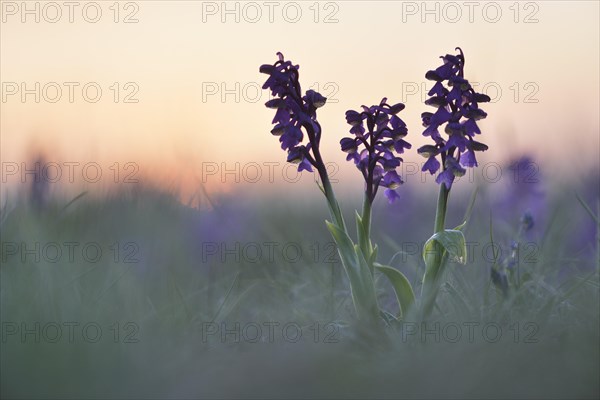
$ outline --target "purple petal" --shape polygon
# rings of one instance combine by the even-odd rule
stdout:
[[[440,164],[436,157],[430,157],[427,161],[422,167],[422,171],[429,171],[429,173],[433,175],[440,168]]]
[[[450,170],[446,170],[442,172],[436,177],[436,183],[441,184],[443,183],[446,187],[448,189],[450,189],[454,180],[454,175]]]
[[[401,139],[394,142],[394,148],[397,153],[402,154],[404,151],[404,149],[409,149],[413,146],[411,144],[406,141],[402,139]]]
[[[436,83],[428,93],[429,96],[435,95],[438,96],[443,96],[445,93],[445,89],[444,85],[440,82],[436,82]]]
[[[273,124],[278,123],[284,125],[288,124],[290,120],[290,113],[288,109],[286,108],[278,108],[274,118],[272,121]]]
[[[468,151],[462,154],[460,160],[460,162],[463,166],[468,167],[475,167],[478,165],[476,159],[474,151],[468,150]]]
[[[312,166],[309,161],[305,158],[299,163],[298,168],[298,172],[302,172],[304,170],[311,172],[313,172]]]
[[[473,119],[469,119],[462,124],[465,130],[466,134],[470,136],[474,136],[476,134],[481,134],[481,132],[475,120]]]
[[[399,198],[399,197],[398,193],[394,190],[389,188],[385,190],[385,196],[387,197],[389,204],[392,204],[395,200]]]

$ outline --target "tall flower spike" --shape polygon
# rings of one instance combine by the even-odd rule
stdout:
[[[365,178],[366,194],[369,201],[373,201],[380,185],[386,187],[385,194],[391,204],[398,196],[396,190],[403,182],[396,170],[403,160],[398,155],[411,148],[411,144],[403,139],[408,133],[406,125],[397,115],[405,106],[401,103],[393,105],[387,104],[387,99],[383,98],[379,105],[374,105],[370,107],[362,106],[362,112],[352,110],[346,111],[346,120],[351,127],[350,132],[354,136],[343,138],[340,142],[342,150],[348,153],[347,160],[352,160]]]
[[[483,119],[488,115],[477,104],[491,101],[487,95],[476,93],[470,84],[464,77],[465,58],[461,49],[457,47],[459,54],[442,56],[443,64],[435,70],[428,71],[425,78],[436,82],[428,93],[429,97],[424,104],[437,108],[435,112],[422,112],[422,121],[425,128],[423,135],[431,137],[434,145],[425,145],[418,149],[418,153],[427,158],[422,170],[428,171],[433,175],[441,168],[442,170],[436,178],[438,184],[443,183],[449,190],[455,178],[465,174],[465,168],[477,166],[475,152],[488,150],[488,146],[473,139],[476,135],[481,133],[476,121]],[[443,126],[447,138],[443,137],[438,130]]]
[[[283,54],[278,52],[278,60],[273,65],[265,64],[260,67],[260,72],[270,75],[263,85],[263,89],[270,89],[273,98],[265,103],[266,107],[276,110],[272,123],[276,126],[270,131],[273,135],[278,136],[282,149],[288,152],[287,162],[298,164],[298,171],[306,170],[313,172],[312,167],[321,168],[322,162],[318,153],[321,134],[321,125],[317,122],[316,109],[322,107],[326,102],[326,98],[314,90],[308,90],[303,97],[299,81],[299,66],[285,60]],[[308,137],[308,143],[304,145],[305,132]]]

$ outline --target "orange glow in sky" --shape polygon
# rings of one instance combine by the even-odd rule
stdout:
[[[1,1],[2,15],[0,30],[0,79],[2,83],[0,156],[4,165],[31,161],[41,151],[49,162],[99,163],[105,179],[114,180],[114,168],[120,169],[119,181],[135,167],[137,176],[193,193],[201,181],[209,191],[224,192],[235,179],[233,173],[217,180],[222,167],[235,170],[242,181],[252,181],[257,163],[263,180],[271,167],[262,163],[279,163],[277,173],[283,173],[285,155],[269,132],[273,112],[263,107],[269,93],[259,90],[265,78],[258,73],[259,64],[275,62],[277,50],[299,65],[304,89],[313,88],[330,98],[319,114],[324,133],[322,145],[324,156],[338,168],[341,179],[356,172],[339,150],[339,141],[348,131],[343,112],[376,103],[384,96],[407,105],[401,116],[407,122],[413,150],[427,141],[422,135],[420,114],[428,108],[422,103],[430,84],[423,78],[426,71],[437,66],[440,56],[462,46],[466,56],[466,77],[493,98],[485,109],[490,116],[482,123],[482,140],[491,147],[482,160],[505,160],[514,155],[529,153],[558,173],[599,167],[599,3],[591,1],[473,2],[340,1],[336,2],[210,2],[196,1],[76,2],[72,9],[62,3]],[[422,162],[414,151],[405,157],[406,161]],[[18,174],[7,177],[3,184],[18,181]]]

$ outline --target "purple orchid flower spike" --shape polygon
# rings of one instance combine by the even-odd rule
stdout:
[[[351,127],[350,132],[354,136],[343,138],[340,142],[341,147],[344,152],[348,153],[347,160],[352,160],[363,175],[365,182],[366,199],[372,203],[380,186],[386,187],[385,195],[390,203],[399,198],[396,190],[403,182],[397,170],[403,160],[399,155],[403,153],[405,149],[410,149],[412,145],[403,139],[408,133],[406,125],[397,115],[405,106],[401,103],[389,105],[384,97],[379,104],[370,107],[362,106],[362,112],[352,110],[346,111],[346,120]]]
[[[272,122],[276,126],[270,131],[273,135],[278,136],[282,149],[288,152],[287,162],[298,164],[298,171],[313,171],[312,167],[319,169],[324,167],[319,152],[319,147],[321,135],[321,127],[317,120],[316,110],[326,104],[326,98],[314,90],[307,90],[303,97],[299,81],[299,66],[285,60],[283,54],[278,52],[278,60],[273,65],[265,64],[260,67],[260,72],[270,75],[263,85],[263,89],[270,89],[273,99],[266,102],[266,107],[277,110]],[[308,138],[308,143],[304,145],[305,133]]]
[[[476,93],[468,81],[464,77],[465,58],[461,49],[457,47],[459,54],[442,56],[444,64],[436,69],[426,72],[426,78],[436,82],[428,93],[429,97],[424,104],[437,108],[435,112],[423,112],[422,117],[423,125],[425,129],[422,135],[431,137],[435,144],[422,146],[417,152],[428,159],[421,170],[434,174],[441,168],[442,170],[436,178],[436,182],[445,185],[449,190],[455,178],[465,174],[465,168],[476,167],[477,163],[475,152],[488,150],[488,146],[475,140],[475,136],[481,133],[476,121],[486,118],[487,114],[479,107],[479,103],[491,101],[487,95]],[[448,138],[442,137],[438,129],[443,126]]]

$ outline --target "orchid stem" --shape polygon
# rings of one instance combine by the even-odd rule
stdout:
[[[369,267],[372,273],[374,272],[374,268],[370,261],[373,251],[370,235],[371,229],[372,203],[368,196],[366,194],[363,203],[363,209],[361,218],[363,227],[364,237],[360,238],[361,234],[359,231],[359,244],[363,253],[365,258],[369,264]]]
[[[446,188],[445,184],[442,183],[440,186],[440,190],[438,196],[438,200],[435,221],[434,229],[434,233],[440,232],[444,230],[445,223],[445,219],[447,207],[447,202],[449,193],[449,189]]]
[[[422,316],[425,317],[429,315],[433,309],[437,292],[437,287],[439,274],[447,258],[443,246],[434,240],[431,254],[426,254],[426,270],[423,279],[423,284],[421,293],[422,305]],[[445,226],[445,219],[447,208],[447,204],[449,193],[449,188],[448,190],[443,182],[440,186],[434,228],[434,234],[438,233],[443,231]]]

